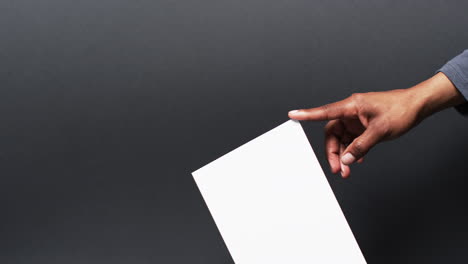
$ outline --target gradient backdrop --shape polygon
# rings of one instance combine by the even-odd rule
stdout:
[[[468,47],[468,2],[425,0],[404,1],[338,0],[177,0],[3,0],[0,7],[0,263],[194,263],[206,264],[233,263],[190,173],[209,162],[287,120],[287,110],[316,106],[343,98],[355,92],[376,91],[409,87],[429,77],[448,60]],[[329,172],[323,153],[323,122],[303,124],[368,263],[468,263],[468,176],[467,148],[468,120],[450,109],[430,118],[399,140],[382,144],[370,152],[364,164],[353,167],[352,177],[347,181]]]

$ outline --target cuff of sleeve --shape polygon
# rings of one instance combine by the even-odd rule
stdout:
[[[468,82],[457,70],[454,66],[452,66],[450,62],[446,64],[440,69],[436,72],[441,72],[445,74],[463,96],[468,101],[468,90],[466,89],[461,89],[466,86]],[[460,113],[466,117],[468,117],[468,102],[466,102],[466,103],[456,106],[455,109]]]

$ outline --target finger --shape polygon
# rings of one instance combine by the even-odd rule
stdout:
[[[289,118],[297,120],[306,120],[317,121],[330,120],[348,117],[356,116],[357,112],[353,102],[350,98],[348,98],[341,101],[314,108],[307,109],[295,110],[289,112]]]
[[[350,145],[348,146],[344,152],[344,155],[342,155],[341,160],[345,165],[349,165],[360,159],[375,145],[382,139],[382,135],[379,130],[374,128],[370,126],[358,137],[354,139]]]
[[[332,173],[338,173],[341,169],[340,164],[341,164],[339,152],[339,145],[340,143],[338,137],[332,134],[333,135],[328,135],[326,138],[326,153],[327,157]]]
[[[349,177],[351,172],[350,171],[350,167],[347,165],[343,165],[345,164],[341,163],[341,174],[342,178],[346,178],[345,179]]]
[[[340,120],[331,120],[325,127],[325,147],[327,159],[329,163],[330,167],[332,173],[337,173],[341,171],[340,150],[340,136],[343,132],[343,126]]]
[[[361,164],[362,163],[364,162],[364,157],[361,158],[356,161]]]
[[[341,170],[341,174],[342,178],[348,178],[350,174],[350,168],[349,166],[344,164],[341,162],[340,161]],[[343,154],[346,147],[342,144],[340,146],[340,157]]]

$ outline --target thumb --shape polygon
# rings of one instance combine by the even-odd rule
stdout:
[[[344,154],[341,158],[341,162],[345,165],[349,165],[353,163],[361,158],[374,146],[382,140],[383,136],[379,131],[379,130],[372,127],[368,127],[359,137],[355,138],[349,146],[345,149]]]

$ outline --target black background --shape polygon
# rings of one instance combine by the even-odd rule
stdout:
[[[355,92],[376,91],[409,87],[429,77],[448,60],[468,47],[468,2],[425,0],[412,1],[330,0],[201,0],[197,1],[101,0],[3,0],[0,7],[0,263],[233,263],[190,173],[223,154],[287,120],[287,110],[316,106],[343,98]],[[468,263],[468,243],[467,120],[451,109],[430,118],[402,138],[380,145],[369,154],[364,164],[352,167],[352,176],[348,181],[330,173],[323,154],[323,123],[303,123],[305,129],[366,258],[369,263]]]

